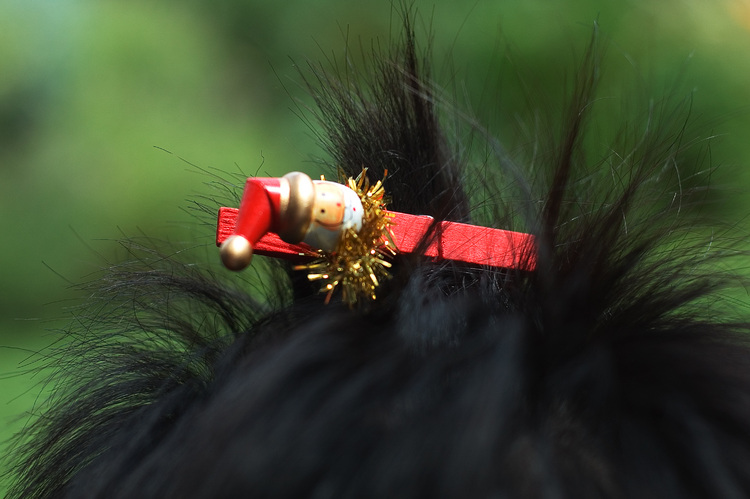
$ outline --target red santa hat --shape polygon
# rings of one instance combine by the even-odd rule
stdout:
[[[248,266],[252,258],[254,248],[260,239],[269,232],[274,232],[284,241],[291,244],[299,243],[304,237],[311,222],[311,217],[315,194],[315,190],[312,180],[302,172],[292,172],[280,178],[248,178],[240,205],[236,225],[232,233],[221,245],[221,257],[225,266],[232,270],[241,270]]]

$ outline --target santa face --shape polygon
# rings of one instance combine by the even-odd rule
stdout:
[[[339,231],[344,219],[345,203],[343,190],[341,185],[322,181],[320,182],[315,182],[315,199],[313,209],[313,223],[328,230]]]
[[[315,198],[312,213],[312,221],[304,241],[314,247],[329,251],[334,250],[342,232],[350,227],[357,231],[361,228],[363,211],[361,202],[357,194],[349,188],[343,185],[326,181],[314,181],[315,189]]]

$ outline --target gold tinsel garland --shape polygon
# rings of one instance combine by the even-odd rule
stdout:
[[[364,211],[361,230],[357,231],[351,228],[344,231],[334,251],[317,250],[320,258],[308,264],[296,266],[294,270],[307,270],[309,281],[322,280],[321,292],[327,293],[325,303],[329,302],[335,290],[341,287],[343,302],[352,307],[362,298],[376,300],[376,289],[381,282],[390,277],[387,269],[392,266],[385,258],[395,255],[397,251],[389,228],[393,223],[392,216],[386,209],[386,200],[382,179],[371,186],[366,175],[367,170],[365,167],[356,179],[350,177],[346,185],[357,193],[362,203]]]

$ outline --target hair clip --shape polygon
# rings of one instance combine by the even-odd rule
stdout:
[[[303,173],[293,172],[279,178],[247,178],[239,209],[220,207],[216,238],[223,264],[230,270],[241,270],[249,265],[254,254],[286,259],[299,263],[295,269],[307,269],[309,280],[322,280],[327,303],[338,286],[342,288],[344,302],[352,306],[361,298],[376,299],[376,289],[381,281],[388,278],[389,259],[399,253],[411,253],[419,246],[433,223],[433,218],[386,210],[386,199],[382,180],[370,186],[365,169],[356,179],[349,178],[347,184],[311,179]],[[442,221],[435,230],[435,238],[422,254],[440,260],[449,260],[507,269],[535,270],[533,235],[454,222]]]

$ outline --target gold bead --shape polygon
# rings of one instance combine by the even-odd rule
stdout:
[[[231,270],[238,271],[247,267],[251,261],[253,253],[253,249],[251,244],[245,237],[238,235],[232,235],[225,240],[222,244],[220,250],[221,259],[225,267]]]

